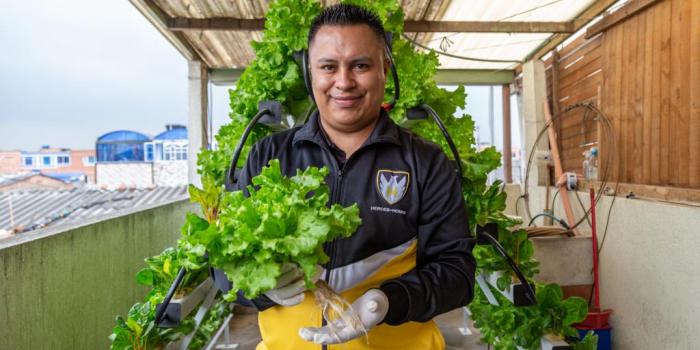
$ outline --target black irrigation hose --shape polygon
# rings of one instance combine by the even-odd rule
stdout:
[[[552,212],[553,211],[555,207],[556,201],[557,196],[560,194],[561,188],[556,191],[552,201],[551,208]]]
[[[522,196],[525,200],[525,210],[528,217],[532,218],[529,202],[529,194],[528,187],[530,171],[534,157],[535,151],[535,147],[551,125],[557,120],[561,118],[571,111],[578,108],[584,108],[591,110],[598,115],[594,119],[603,124],[603,128],[609,141],[610,147],[609,155],[606,159],[604,172],[600,187],[595,198],[596,204],[604,193],[606,186],[613,158],[616,154],[616,141],[614,136],[612,124],[608,116],[592,103],[576,103],[566,108],[557,115],[553,116],[551,120],[540,130],[531,149],[526,169],[525,184],[525,192]],[[583,223],[587,219],[590,214],[590,207],[585,213],[584,217],[571,226],[571,230],[573,230]]]
[[[186,269],[183,267],[181,267],[174,281],[164,299],[162,303],[158,305],[156,312],[154,321],[157,326],[160,323],[163,316],[167,308],[167,307],[183,279],[186,272]]]
[[[494,237],[487,233],[481,233],[481,235],[487,238],[491,244],[497,251],[506,261],[510,266],[512,270],[516,275],[520,281],[526,288],[526,294],[528,298],[532,303],[532,305],[537,305],[536,295],[534,289],[523,274],[517,265],[507,253],[506,251]]]
[[[454,158],[457,165],[457,169],[460,180],[463,176],[463,171],[460,157],[456,146],[453,140],[449,134],[444,124],[436,112],[436,111],[426,104],[422,104],[421,107],[429,113],[433,118],[448,143],[449,146]]]
[[[385,51],[386,51],[390,69],[392,74],[394,85],[394,92],[392,100],[388,104],[388,110],[393,109],[397,102],[400,97],[400,87],[398,74],[395,66],[392,52],[390,46],[386,44]]]
[[[532,225],[536,219],[540,217],[545,216],[549,217],[553,219],[557,222],[563,227],[568,230],[570,229],[569,225],[567,224],[565,220],[557,217],[549,213],[544,212],[534,216],[530,221],[528,225],[528,226],[532,226]]]
[[[251,120],[247,126],[234,152],[230,168],[229,166],[227,177],[233,186],[237,181],[235,174],[235,169],[239,158],[246,141],[249,135],[253,128],[262,117],[266,114],[271,113],[268,109],[263,109],[256,114]]]

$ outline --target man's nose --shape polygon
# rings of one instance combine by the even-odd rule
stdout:
[[[345,68],[340,68],[336,77],[335,87],[341,90],[347,90],[351,89],[355,86],[355,82],[353,74],[351,69]]]

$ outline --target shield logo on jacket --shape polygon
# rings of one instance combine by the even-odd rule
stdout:
[[[387,201],[388,204],[393,205],[402,199],[406,193],[410,182],[410,177],[409,172],[388,170],[379,170],[377,173],[376,186],[377,184],[377,190],[383,199]]]

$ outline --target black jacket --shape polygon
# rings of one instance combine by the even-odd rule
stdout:
[[[326,277],[332,288],[350,287],[334,280],[334,272],[362,260],[417,239],[416,267],[398,278],[385,281],[380,287],[388,296],[390,307],[385,323],[395,325],[410,321],[427,321],[440,314],[469,303],[473,296],[475,261],[471,253],[475,241],[469,236],[466,208],[461,194],[460,181],[448,159],[439,147],[398,126],[383,111],[374,129],[364,144],[340,167],[318,122],[318,113],[314,114],[305,125],[268,136],[253,146],[246,165],[239,175],[235,188],[244,189],[271,159],[279,159],[283,175],[293,176],[298,169],[327,166],[330,171],[326,179],[331,195],[330,202],[347,206],[355,203],[359,205],[362,224],[353,236],[328,243],[324,248],[330,259],[326,267]],[[250,302],[260,310],[276,305],[264,296]],[[239,302],[246,303],[240,295]]]

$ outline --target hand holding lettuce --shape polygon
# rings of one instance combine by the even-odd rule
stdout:
[[[242,191],[223,193],[217,222],[210,223],[192,214],[188,215],[182,246],[194,260],[193,265],[208,252],[209,264],[224,271],[233,285],[233,289],[226,295],[227,300],[235,300],[237,290],[241,290],[250,299],[276,287],[284,263],[293,263],[299,266],[303,272],[307,286],[311,287],[317,265],[329,261],[322,248],[324,243],[339,237],[347,237],[356,231],[361,222],[357,205],[344,208],[337,204],[327,207],[329,196],[324,180],[328,172],[327,168],[310,167],[289,178],[282,175],[278,160],[272,160],[252,181],[253,185],[248,187],[249,197],[245,196]]]

